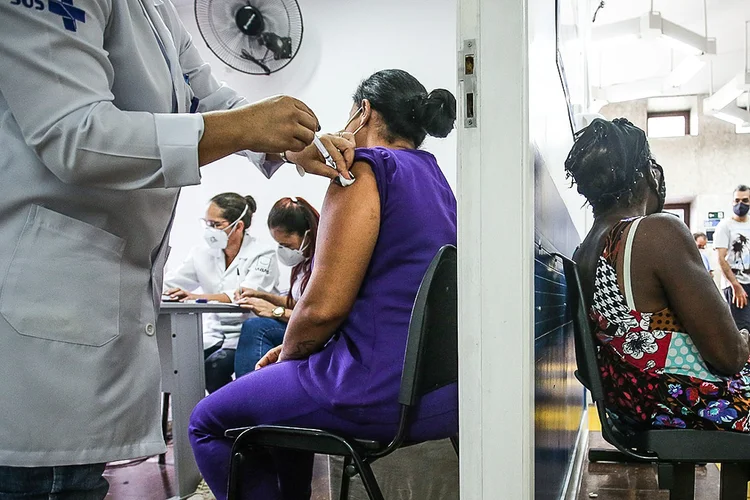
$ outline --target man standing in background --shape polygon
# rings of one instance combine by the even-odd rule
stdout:
[[[750,209],[750,187],[743,184],[737,187],[734,192],[733,216],[720,222],[714,235],[714,246],[719,253],[719,262],[723,273],[722,286],[725,297],[730,306],[732,314],[739,329],[750,328],[750,308],[746,308],[750,286],[750,223],[747,216]]]
[[[699,232],[693,234],[696,245],[701,255],[705,269],[710,273],[712,277],[714,273],[709,261],[709,259],[705,252],[706,247],[707,243],[707,237],[705,233]]]

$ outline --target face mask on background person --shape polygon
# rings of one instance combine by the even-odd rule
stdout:
[[[301,263],[306,259],[303,253],[306,248],[305,241],[309,231],[306,231],[299,249],[293,249],[279,245],[277,249],[277,255],[279,262],[286,266],[293,267]]]
[[[741,202],[736,204],[733,207],[733,212],[739,217],[743,217],[747,215],[750,210],[750,205]]]
[[[204,239],[210,248],[214,250],[224,250],[227,246],[229,237],[234,231],[239,221],[244,217],[248,209],[247,204],[239,218],[225,228],[221,229],[210,227],[206,227],[204,230]],[[226,230],[231,228],[231,231],[227,234]]]

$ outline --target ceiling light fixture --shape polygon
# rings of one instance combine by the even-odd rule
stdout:
[[[704,100],[704,112],[718,112],[723,110],[733,103],[744,93],[750,90],[750,72],[743,72],[735,77],[709,97]]]
[[[688,56],[682,60],[666,78],[665,83],[666,89],[680,87],[694,78],[698,73],[706,64],[706,60],[696,56]]]
[[[750,113],[746,107],[741,107],[737,101],[744,94],[750,91],[750,64],[748,60],[750,53],[750,32],[747,30],[750,25],[750,21],[745,23],[746,36],[745,43],[745,68],[743,72],[736,76],[717,91],[708,97],[703,101],[704,113],[711,115],[735,125],[737,133],[747,133],[750,128]]]
[[[676,49],[691,55],[716,54],[716,39],[707,37],[699,34],[663,18],[660,12],[650,11],[642,16],[604,25],[593,27],[591,38],[594,43],[621,43],[630,39],[638,38],[643,39],[663,39]]]

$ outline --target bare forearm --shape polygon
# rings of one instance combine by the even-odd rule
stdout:
[[[271,303],[276,306],[283,307],[288,307],[287,298],[288,297],[257,290],[259,291],[254,292],[253,296],[261,299]]]
[[[205,299],[209,301],[219,302],[226,303],[231,303],[231,299],[227,295],[223,293],[217,294],[204,294],[196,295],[196,298]]]
[[[241,131],[240,121],[242,108],[229,110],[210,112],[203,114],[204,124],[204,132],[198,147],[199,166],[203,166],[241,150],[249,149],[244,143]]]
[[[733,285],[737,285],[738,282],[728,263],[725,259],[720,257],[719,259],[719,263],[722,271],[727,280]]]
[[[307,313],[303,310],[295,309],[294,315],[290,322],[284,337],[280,359],[302,359],[307,357],[318,350],[331,338],[338,327],[343,321],[344,317]]]

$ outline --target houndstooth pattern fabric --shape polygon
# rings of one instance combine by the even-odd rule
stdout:
[[[616,271],[607,261],[604,257],[600,257],[595,276],[595,290],[593,300],[593,308],[610,323],[619,326],[615,336],[620,337],[626,335],[632,327],[648,328],[649,313],[642,313],[639,321],[632,313],[619,289]]]

